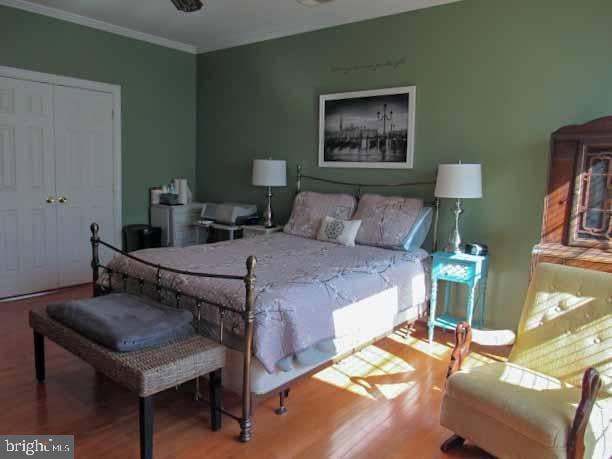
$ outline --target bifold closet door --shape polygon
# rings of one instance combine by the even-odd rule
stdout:
[[[91,281],[91,271],[90,222],[95,221],[100,225],[102,238],[107,241],[114,241],[113,234],[116,230],[114,207],[114,188],[113,121],[112,115],[113,103],[113,96],[109,93],[59,86],[53,88],[56,165],[56,188],[58,200],[58,253],[60,282],[61,286],[74,285]]]
[[[52,85],[0,77],[0,298],[55,288],[60,284],[57,266],[57,219],[55,203],[55,158],[53,140],[53,122]]]

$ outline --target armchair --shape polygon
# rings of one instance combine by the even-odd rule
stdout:
[[[466,321],[456,327],[456,344],[451,357],[441,411],[440,424],[456,433],[440,446],[443,452],[462,445],[467,439],[499,458],[609,459],[612,455],[612,274],[560,265],[541,263],[537,266],[529,287],[518,328],[515,342],[507,362],[493,363],[470,369],[461,369],[474,335]]]

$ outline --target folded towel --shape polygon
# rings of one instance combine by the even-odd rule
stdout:
[[[116,293],[94,298],[74,300],[47,306],[49,316],[97,343],[116,351],[125,352],[148,347],[157,347],[193,335],[192,315],[189,311],[167,307],[143,297],[122,293]]]

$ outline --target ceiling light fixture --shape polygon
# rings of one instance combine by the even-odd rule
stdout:
[[[171,0],[175,7],[179,10],[186,13],[193,12],[200,10],[204,6],[200,0]]]
[[[298,3],[304,6],[311,7],[319,6],[323,4],[330,2],[334,0],[296,0],[297,2]]]

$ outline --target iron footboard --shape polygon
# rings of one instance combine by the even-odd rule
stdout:
[[[152,293],[160,303],[180,307],[188,302],[196,306],[193,311],[198,328],[200,328],[202,309],[207,306],[218,309],[218,341],[223,344],[223,338],[224,316],[229,312],[236,314],[241,317],[244,323],[243,352],[243,372],[241,410],[241,415],[237,416],[224,410],[222,412],[238,422],[240,426],[240,441],[247,442],[252,438],[252,427],[251,370],[254,318],[254,295],[256,258],[250,255],[246,261],[246,275],[232,275],[196,272],[181,270],[149,262],[123,251],[99,238],[99,225],[95,222],[90,225],[91,235],[92,260],[91,264],[94,296],[99,296],[110,293],[114,290],[113,281],[122,283],[114,287],[129,292],[131,282],[139,294],[146,295],[148,283],[153,289]],[[176,289],[162,284],[162,276],[163,272],[203,278],[212,278],[242,281],[245,287],[245,297],[244,310],[240,310],[221,304],[183,293]],[[155,269],[156,273],[154,282],[133,276],[126,272],[122,272],[100,263],[100,246],[104,246],[111,251]],[[103,280],[108,281],[106,286],[101,280],[101,274],[107,275]]]

